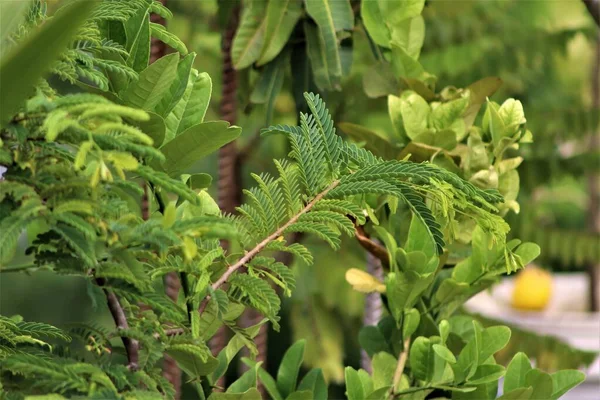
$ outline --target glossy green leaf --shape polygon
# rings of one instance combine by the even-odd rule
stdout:
[[[533,392],[530,399],[547,399],[552,398],[554,384],[551,375],[536,368],[531,370],[526,373],[525,378],[525,386],[529,386],[533,387]]]
[[[386,24],[381,22],[385,21],[379,5],[379,0],[363,0],[361,3],[361,17],[369,35],[377,45],[388,48],[390,47],[391,34]]]
[[[511,335],[510,327],[502,326],[494,326],[485,329],[481,335],[481,346],[479,352],[479,360],[486,360],[497,352],[503,349],[509,342]]]
[[[466,381],[471,385],[479,385],[491,382],[496,381],[500,378],[505,375],[505,369],[503,366],[495,364],[484,364],[479,366],[473,375]]]
[[[359,377],[358,372],[351,367],[346,367],[345,370],[346,395],[349,400],[365,400],[365,395],[361,381]]]
[[[361,348],[365,350],[370,357],[379,352],[386,351],[390,350],[389,346],[385,338],[382,333],[377,326],[363,326],[359,332],[359,336],[358,338]]]
[[[456,363],[456,359],[455,357],[450,350],[446,347],[438,344],[434,344],[433,347],[434,352],[443,359],[448,362],[452,364]]]
[[[192,126],[202,123],[210,102],[212,90],[212,81],[210,77],[207,73],[200,73],[193,81],[193,83],[189,83],[182,98],[170,114],[167,120],[168,131],[167,134],[167,140],[170,140]]]
[[[415,378],[425,381],[429,381],[433,378],[434,364],[434,356],[435,354],[430,339],[420,336],[415,339],[411,347],[409,355],[411,370]]]
[[[264,65],[277,57],[287,42],[292,32],[302,13],[302,3],[298,0],[283,0],[279,1],[269,1],[266,12],[265,38],[260,56],[257,61],[258,66]]]
[[[426,257],[427,261],[437,254],[436,246],[429,233],[428,229],[421,219],[413,217],[411,220],[407,240],[404,248],[407,253],[415,251],[422,252]]]
[[[521,388],[510,391],[505,393],[496,400],[529,400],[531,397],[532,392],[533,394],[533,388],[531,387],[527,387],[525,388]]]
[[[509,392],[521,388],[526,387],[526,383],[525,378],[526,374],[532,369],[531,364],[527,356],[524,353],[520,352],[513,357],[507,368],[506,375],[504,381],[504,392],[508,393]]]
[[[383,387],[392,385],[394,373],[398,362],[395,356],[385,352],[381,352],[376,354],[375,354],[372,360],[372,367],[373,371],[372,375],[373,383],[373,389],[376,390]]]
[[[96,3],[92,2],[77,2],[66,7],[59,13],[32,33],[23,41],[3,55],[0,65],[0,82],[2,82],[2,90],[0,96],[0,126],[4,125],[18,109],[29,95],[33,94],[33,87],[49,68],[52,63],[66,47],[92,10]]]
[[[534,243],[528,242],[522,244],[515,250],[515,254],[519,256],[524,265],[528,264],[534,260],[540,255],[541,251],[540,246]]]
[[[585,374],[583,372],[576,370],[562,370],[551,374],[553,385],[552,399],[558,399],[570,390],[582,383],[586,378]]]
[[[288,349],[284,355],[277,373],[277,386],[282,396],[286,397],[296,389],[299,371],[303,360],[306,341],[304,340],[300,340],[295,343]]]
[[[308,390],[303,390],[305,391],[298,391],[292,392],[288,397],[287,395],[286,400],[314,400],[313,394],[312,392]]]
[[[258,368],[258,377],[265,389],[269,395],[273,400],[283,400],[283,398],[279,392],[277,385],[273,377],[263,368]],[[243,363],[252,368],[256,367],[257,362],[253,360],[246,358],[242,358]]]
[[[179,59],[179,54],[175,53],[163,57],[152,64],[139,74],[139,79],[131,84],[127,89],[123,95],[123,99],[129,105],[151,111],[157,106],[163,97],[168,92],[170,87],[177,75],[177,67]]]
[[[407,55],[414,59],[418,59],[422,48],[425,36],[425,23],[423,17],[419,15],[413,18],[407,19],[398,24],[393,26],[391,39],[398,45],[403,48]]]
[[[254,366],[244,373],[235,381],[227,388],[226,393],[243,393],[247,391],[252,388],[256,387],[257,383],[258,375],[258,369],[260,368],[261,362],[254,364]]]
[[[404,317],[402,329],[402,334],[404,338],[408,338],[414,334],[418,327],[420,322],[420,313],[417,309],[413,308],[405,312]]]
[[[133,68],[136,72],[140,72],[147,68],[149,62],[150,52],[150,22],[148,12],[145,10],[140,10],[134,17],[129,19],[125,25],[125,29],[127,37],[129,56],[126,64]]]
[[[469,285],[461,282],[457,282],[453,279],[447,279],[442,282],[435,294],[435,304],[443,304],[451,301],[457,297],[463,295],[469,291]]]
[[[163,146],[161,149],[166,159],[163,166],[169,175],[174,176],[188,168],[194,163],[228,143],[237,138],[241,132],[241,128],[234,126],[229,126],[228,122],[220,121],[207,122],[192,126]]]
[[[163,96],[155,107],[153,111],[164,117],[168,116],[169,114],[179,102],[187,89],[193,63],[197,54],[193,53],[190,53],[181,60],[177,66],[177,72],[169,89]]]
[[[264,17],[267,9],[267,0],[250,0],[245,3],[239,27],[233,40],[232,48],[231,52],[232,60],[236,69],[243,69],[253,64],[260,57],[265,39],[265,31],[267,19]]]
[[[402,46],[394,41],[391,42],[392,56],[392,66],[396,77],[406,79],[412,79],[423,80],[427,75],[424,69],[419,62],[411,57]]]
[[[301,381],[298,386],[298,391],[304,391],[309,390],[313,395],[312,400],[327,400],[328,393],[327,386],[322,370],[320,368],[316,368],[310,370],[304,377]]]

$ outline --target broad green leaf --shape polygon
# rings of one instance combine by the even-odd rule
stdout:
[[[404,101],[403,99],[394,95],[388,95],[388,112],[395,132],[399,141],[405,144],[410,142],[410,140],[407,136],[402,117],[402,105]]]
[[[265,38],[266,19],[265,15],[267,8],[267,0],[249,0],[245,2],[240,24],[233,40],[231,55],[234,66],[237,70],[246,68],[254,63],[260,56]]]
[[[468,292],[470,285],[465,283],[458,282],[453,279],[445,279],[439,287],[435,295],[435,304],[443,304],[451,301],[457,297],[463,295]]]
[[[172,33],[167,30],[164,25],[158,23],[150,22],[150,31],[151,37],[159,40],[165,44],[178,52],[183,56],[185,56],[188,54],[188,50],[185,44],[179,37]]]
[[[163,57],[152,64],[139,74],[139,79],[131,84],[123,94],[123,99],[129,105],[151,111],[158,104],[168,91],[177,74],[177,69],[179,54],[175,53]]]
[[[425,23],[423,17],[419,15],[413,18],[405,20],[392,28],[392,40],[401,47],[403,48],[407,55],[414,59],[418,59],[423,45],[425,34]]]
[[[333,90],[334,88],[333,83],[331,79],[327,62],[327,51],[322,37],[316,24],[310,22],[305,19],[304,28],[307,45],[307,52],[309,57],[315,84],[321,90]]]
[[[553,385],[552,399],[558,399],[567,392],[580,384],[584,381],[586,377],[584,373],[580,371],[576,370],[562,370],[551,374]]]
[[[261,395],[257,388],[251,388],[243,393],[226,393],[214,392],[214,390],[207,400],[261,400]]]
[[[386,62],[379,62],[368,68],[368,70],[363,75],[362,83],[366,96],[372,98],[376,98],[390,95],[394,95],[400,92],[400,87],[396,78],[391,64]]]
[[[391,37],[390,32],[386,24],[381,22],[384,20],[379,5],[379,0],[363,0],[361,3],[361,17],[368,33],[375,43],[380,46],[388,48],[390,47],[390,41]]]
[[[506,135],[506,129],[503,121],[498,112],[499,108],[497,104],[488,100],[487,105],[486,114],[484,117],[484,128],[487,128],[490,133],[492,138],[492,142],[495,147],[499,144],[500,140]]]
[[[259,367],[258,371],[258,375],[259,379],[263,385],[268,394],[270,395],[273,400],[283,400],[283,398],[279,392],[276,381],[274,379],[265,369]],[[251,367],[257,362],[244,358],[242,362]]]
[[[431,119],[431,125],[438,130],[451,129],[455,131],[459,140],[463,138],[466,132],[464,122],[462,116],[468,105],[469,101],[468,97],[463,97],[448,102],[442,103],[432,108]]]
[[[409,138],[414,139],[420,134],[427,130],[427,122],[430,112],[430,106],[423,98],[416,93],[411,91],[403,92],[402,98],[401,96],[400,110],[402,117],[404,130]]]
[[[505,326],[494,326],[485,329],[481,335],[482,343],[479,354],[479,360],[486,360],[505,347],[509,342],[511,335],[511,329]]]
[[[371,400],[387,400],[390,392],[391,386],[387,386],[389,387],[383,387],[373,391],[368,394],[365,398]]]
[[[373,390],[374,386],[373,379],[369,374],[368,372],[362,369],[358,369],[358,375],[362,385],[363,389],[363,393],[371,393]]]
[[[126,64],[133,68],[136,72],[140,72],[147,68],[149,62],[150,52],[150,22],[148,12],[147,10],[139,10],[135,16],[129,19],[125,25],[125,30],[127,37],[129,56]]]
[[[380,0],[379,3],[380,9],[386,23],[392,28],[403,22],[404,20],[416,17],[420,15],[423,9],[426,0],[413,0],[391,1]]]
[[[518,126],[526,123],[526,120],[522,104],[519,100],[509,98],[502,104],[498,111],[498,113],[508,131],[507,134],[512,136],[517,130]]]
[[[536,368],[531,370],[526,373],[525,378],[525,386],[529,386],[533,387],[533,392],[530,399],[548,399],[552,398],[553,390],[553,380],[550,374],[544,372]]]
[[[481,107],[488,97],[491,97],[498,89],[502,84],[502,80],[497,77],[486,77],[468,86],[467,89],[470,93],[469,98],[469,104],[463,114],[463,118],[465,123],[465,127],[467,130],[472,126]]]
[[[203,189],[210,187],[212,180],[212,176],[208,174],[204,173],[197,173],[188,176],[185,181],[189,188],[194,189],[194,190]]]
[[[22,21],[32,1],[24,0],[26,1],[3,1],[0,2],[0,41],[2,48],[0,51],[0,58],[6,51],[7,46],[6,43],[6,39],[12,34]]]
[[[404,338],[408,338],[414,334],[418,327],[420,322],[420,314],[418,310],[413,308],[405,312],[404,317],[402,329],[402,334]]]
[[[228,122],[220,121],[207,122],[192,126],[163,146],[161,149],[166,159],[163,165],[167,173],[172,176],[182,172],[203,157],[209,154],[238,137],[241,132],[241,128],[234,126],[229,126]]]
[[[171,85],[154,109],[155,112],[166,118],[182,98],[187,88],[191,73],[192,66],[196,56],[196,53],[190,53],[181,60],[177,66],[177,73]]]
[[[387,138],[362,126],[355,124],[344,122],[337,124],[341,130],[357,142],[365,142],[365,148],[386,159],[393,158],[397,155],[399,148]]]
[[[283,85],[285,69],[289,59],[289,53],[286,51],[264,67],[253,91],[250,97],[250,102],[257,104],[266,104],[266,126],[271,125],[275,101]]]
[[[150,118],[145,121],[128,121],[134,125],[140,128],[140,130],[149,136],[153,141],[153,147],[159,148],[163,143],[165,139],[166,128],[164,119],[159,115],[155,113],[151,112],[147,112]]]
[[[388,297],[389,306],[393,316],[399,324],[404,310],[404,309],[412,307],[420,295],[429,285],[434,277],[434,273],[427,277],[422,277],[414,271],[409,271],[405,273],[391,273],[386,276],[386,293]]]
[[[169,134],[176,136],[192,126],[202,123],[210,102],[212,90],[212,81],[210,77],[207,73],[200,73],[194,81],[192,86],[186,89],[186,93],[170,115],[173,115],[178,121],[172,125],[169,125]],[[186,96],[188,90],[190,91],[188,96]]]
[[[258,66],[264,65],[274,59],[283,49],[302,13],[302,3],[298,0],[281,0],[279,1],[269,1],[266,12],[265,38],[260,56],[257,61]]]
[[[365,350],[370,357],[379,352],[386,351],[390,350],[389,346],[385,338],[382,333],[377,326],[365,326],[360,329],[358,338],[361,348]]]
[[[252,339],[257,335],[263,323],[261,323],[244,329],[245,335],[241,332],[236,332],[234,336],[229,341],[227,345],[219,354],[217,358],[219,362],[218,366],[212,374],[212,380],[215,382],[225,374],[230,363],[238,353],[246,344],[248,338]],[[249,366],[254,367],[254,364]]]
[[[65,7],[58,13],[29,35],[20,43],[3,55],[0,65],[0,82],[2,82],[2,89],[0,95],[0,126],[4,126],[21,105],[26,98],[33,94],[33,88],[37,82],[47,71],[52,63],[67,46],[95,5],[95,2],[76,2]]]
[[[516,354],[508,365],[504,381],[504,392],[508,393],[509,392],[526,386],[525,375],[532,369],[531,364],[527,356],[524,353],[520,352]]]
[[[446,347],[438,344],[434,344],[433,347],[434,352],[443,359],[448,362],[452,364],[456,363],[456,359],[455,357],[450,350]]]
[[[383,387],[392,385],[394,373],[398,363],[397,358],[386,352],[381,352],[376,354],[375,354],[372,360],[372,367],[373,371],[372,375],[373,383],[373,389],[376,390]]]
[[[305,0],[305,5],[307,13],[316,23],[319,29],[319,39],[325,55],[324,61],[332,87],[338,91],[340,88],[340,82],[342,74],[342,68],[337,37],[336,32],[343,30],[348,30],[353,28],[353,18],[352,11],[350,7],[349,0],[341,0],[337,1],[329,0]]]
[[[495,364],[484,364],[479,366],[473,375],[467,381],[469,385],[479,385],[487,383],[496,381],[500,378],[505,375],[505,369],[503,366]]]
[[[521,388],[513,390],[509,392],[505,392],[502,396],[498,397],[498,399],[496,400],[529,400],[531,397],[532,392],[533,394],[533,389],[532,387],[528,387],[526,388]]]
[[[445,344],[451,329],[450,326],[449,322],[446,320],[442,320],[439,324],[439,330],[442,343]]]
[[[515,250],[515,254],[519,256],[524,265],[527,265],[539,256],[541,252],[540,246],[531,242],[527,242],[522,244]]]
[[[407,253],[417,251],[424,253],[426,257],[427,261],[437,254],[436,246],[427,228],[421,219],[413,217],[411,220],[407,240],[404,248]]]
[[[295,343],[288,349],[284,355],[277,373],[277,386],[282,396],[286,397],[296,389],[296,386],[299,372],[303,359],[306,340],[300,340]]]
[[[226,393],[243,393],[247,391],[252,388],[256,387],[257,383],[258,375],[258,369],[260,368],[261,362],[258,362],[251,368],[243,374],[227,388]]]
[[[175,360],[180,368],[193,379],[200,379],[200,377],[211,374],[218,366],[218,360],[206,352],[204,360],[196,353],[179,349],[167,349],[166,353]]]
[[[314,400],[313,394],[312,392],[308,390],[303,390],[305,391],[298,391],[292,392],[288,397],[287,395],[286,400]]]
[[[312,400],[327,400],[328,391],[327,387],[322,370],[320,368],[316,368],[310,370],[304,377],[298,386],[298,390],[301,391],[310,390],[313,396]]]
[[[359,377],[358,372],[351,367],[346,367],[345,370],[346,395],[349,400],[365,400],[365,395],[361,381]]]
[[[411,370],[415,378],[425,381],[429,381],[433,378],[434,362],[434,351],[430,339],[421,336],[416,338],[411,347],[409,355]]]

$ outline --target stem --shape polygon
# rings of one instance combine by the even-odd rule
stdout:
[[[389,270],[390,267],[388,251],[382,246],[371,239],[369,237],[362,226],[355,225],[355,236],[361,246],[375,257],[381,261],[382,266]]]
[[[237,262],[229,267],[225,272],[212,286],[213,290],[216,290],[225,283],[228,279],[235,271],[243,266],[248,262],[267,246],[270,242],[275,240],[279,237],[282,236],[286,229],[297,221],[299,217],[311,210],[317,202],[321,200],[325,195],[339,184],[340,180],[336,180],[327,187],[327,188],[320,193],[311,201],[297,214],[286,223],[248,252]]]
[[[115,294],[104,287],[106,281],[102,278],[96,278],[96,282],[98,286],[102,287],[107,299],[107,304],[113,318],[118,329],[123,330],[129,329],[126,315],[120,303],[118,298]],[[137,340],[123,336],[121,337],[127,354],[128,363],[127,367],[131,370],[137,370],[139,367],[139,344]]]
[[[399,397],[403,395],[421,391],[434,389],[433,387],[427,386],[425,387],[419,387],[408,389],[404,391],[399,392],[394,395],[394,397]]]
[[[391,394],[395,392],[396,388],[400,381],[405,367],[409,351],[410,341],[410,337],[405,339],[403,346],[403,351],[400,353],[397,366],[394,374],[393,381],[391,389]],[[403,393],[411,393],[406,391],[404,392],[396,393],[397,396]]]
[[[193,306],[192,301],[189,297],[190,292],[189,289],[189,283],[188,276],[186,272],[181,272],[180,274],[180,278],[181,286],[183,290],[185,300],[188,316],[188,320],[191,324],[191,317],[193,310]]]

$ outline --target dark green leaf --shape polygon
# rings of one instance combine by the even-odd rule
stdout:
[[[296,389],[297,380],[301,364],[304,356],[305,340],[300,340],[295,343],[288,349],[284,355],[277,373],[277,386],[282,396],[286,397]]]
[[[328,391],[324,376],[322,371],[320,368],[316,368],[310,370],[303,378],[298,386],[298,391],[310,390],[313,395],[312,400],[327,400]]]

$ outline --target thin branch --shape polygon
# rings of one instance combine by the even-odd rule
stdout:
[[[126,330],[129,328],[126,315],[122,307],[118,298],[115,294],[104,287],[105,283],[105,279],[101,278],[96,278],[96,282],[98,286],[102,287],[107,299],[107,304],[116,325],[119,330]],[[137,370],[139,367],[139,344],[137,340],[123,336],[121,337],[128,357],[128,363],[127,367],[131,370]]]
[[[394,374],[393,381],[391,389],[390,388],[391,393],[394,393],[401,379],[406,363],[409,351],[410,341],[410,337],[405,339],[403,346],[403,351],[400,353],[397,366]],[[403,393],[405,392],[400,392]]]
[[[216,290],[222,286],[234,272],[243,266],[248,262],[267,246],[271,242],[282,236],[286,229],[293,224],[304,214],[311,210],[315,205],[319,201],[330,191],[336,187],[339,183],[339,180],[336,180],[320,193],[311,201],[297,214],[272,234],[257,245],[253,249],[249,251],[237,262],[229,267],[221,277],[212,285],[212,289]]]
[[[375,257],[381,261],[383,267],[389,270],[390,267],[388,251],[382,246],[370,239],[362,226],[355,225],[355,236],[361,246]]]

